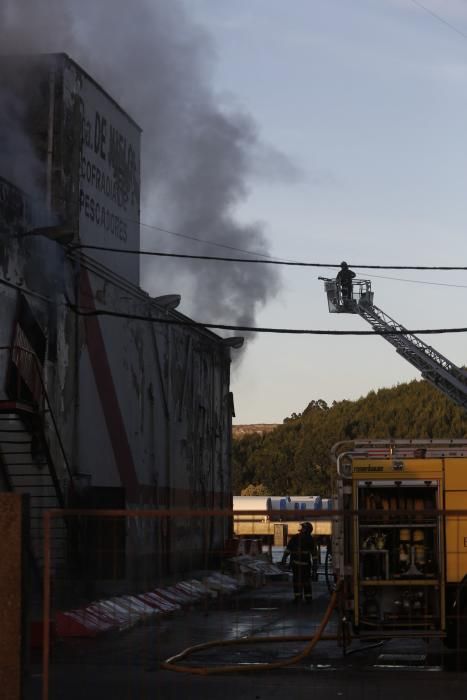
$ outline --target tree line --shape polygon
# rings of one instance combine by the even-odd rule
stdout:
[[[330,458],[331,447],[338,441],[349,439],[428,438],[464,438],[467,434],[467,414],[464,409],[456,406],[442,394],[425,381],[415,381],[371,392],[356,401],[345,400],[328,404],[322,400],[312,400],[302,413],[294,413],[272,432],[265,434],[252,433],[233,441],[233,491],[235,495],[311,495],[318,494],[324,497],[332,495],[335,467]]]

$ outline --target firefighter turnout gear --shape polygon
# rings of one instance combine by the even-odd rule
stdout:
[[[341,264],[341,269],[338,273],[336,277],[336,282],[340,286],[343,302],[348,301],[352,299],[352,281],[355,276],[355,272],[350,269],[344,260]]]
[[[290,565],[293,576],[293,580],[294,602],[299,602],[303,597],[306,602],[311,602],[312,598],[312,568],[316,571],[317,561],[317,548],[312,534],[313,528],[311,523],[303,523],[298,534],[292,536],[289,541],[282,557],[282,563],[285,564],[290,556]]]

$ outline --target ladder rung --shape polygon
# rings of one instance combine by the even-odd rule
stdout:
[[[61,510],[62,507],[58,502],[57,505],[53,506],[34,506],[34,510]]]
[[[7,444],[15,444],[22,445],[31,444],[32,442],[30,439],[28,440],[0,440],[0,445]]]
[[[35,491],[46,489],[53,489],[54,495],[56,495],[56,491],[54,483],[51,480],[49,483],[37,484],[32,484],[14,483],[12,484],[16,492],[21,493],[22,490],[27,489],[27,493],[35,496]]]
[[[22,434],[26,432],[28,432],[26,428],[19,430],[12,428],[0,428],[0,433],[12,433]]]
[[[47,478],[47,480],[51,479],[53,480],[49,472],[42,474],[26,472],[19,472],[9,470],[8,475],[9,479],[15,482],[16,479],[22,479],[34,477],[38,477],[39,476],[43,478]]]
[[[36,499],[44,499],[55,500],[56,493],[48,494],[42,494],[30,493],[31,498]],[[36,507],[33,504],[32,507]]]
[[[48,466],[48,462],[39,462],[41,463],[33,462],[10,462],[7,466],[7,468],[21,466],[30,466],[32,467],[37,466],[38,468]]]
[[[27,484],[31,486],[48,486],[55,483],[54,479],[50,473],[40,474],[34,474],[14,473],[14,472],[8,475],[16,482],[18,486],[26,485]]]

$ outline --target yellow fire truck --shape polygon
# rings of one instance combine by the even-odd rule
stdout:
[[[348,618],[359,633],[381,634],[389,636],[440,636],[457,646],[458,635],[465,636],[456,623],[466,611],[467,591],[467,440],[405,440],[383,441],[358,440],[338,443],[333,449],[338,475],[338,505],[342,514],[336,519],[333,530],[333,562],[335,571],[343,583],[344,606]]]
[[[449,646],[466,649],[467,645],[467,440],[356,440],[337,444],[333,449],[337,470],[338,506],[343,515],[336,517],[333,527],[333,562],[336,574],[342,581],[344,616],[361,635],[443,637]],[[397,352],[420,371],[423,377],[458,405],[467,408],[467,372],[454,364],[374,305],[370,280],[348,279],[345,288],[335,279],[323,279],[330,313],[356,313],[372,326],[373,330],[394,346]]]

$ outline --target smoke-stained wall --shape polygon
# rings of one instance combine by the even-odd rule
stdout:
[[[216,48],[210,34],[190,18],[190,4],[182,0],[171,0],[166,2],[110,0],[5,0],[0,4],[0,42],[3,53],[34,53],[67,52],[109,92],[143,129],[142,188],[142,247],[158,250],[211,255],[238,249],[266,255],[271,252],[264,226],[255,221],[240,221],[235,208],[247,198],[260,162],[263,180],[288,182],[296,180],[297,170],[285,156],[263,141],[258,126],[244,108],[234,102],[236,98],[216,93],[212,86],[212,73],[216,66]],[[257,312],[279,289],[278,267],[172,260],[163,265],[148,257],[142,264],[143,285],[153,296],[173,292],[183,294],[186,312],[202,320],[254,325]],[[211,245],[210,240],[224,249]]]
[[[232,405],[229,388],[230,370],[230,351],[218,337],[206,330],[126,319],[86,316],[80,319],[87,347],[80,357],[78,448],[81,470],[92,474],[92,484],[107,487],[124,485],[129,505],[161,508],[228,508],[231,504],[230,444]],[[165,310],[147,296],[107,273],[96,263],[89,260],[81,271],[80,307],[100,311],[123,309],[129,314],[172,320],[185,318],[176,313]],[[206,533],[202,525],[178,521],[162,535],[161,549],[174,561],[194,563],[193,552],[220,548],[229,534],[227,523],[218,523],[212,532]],[[151,560],[152,544],[148,541],[146,555]]]
[[[99,169],[102,181],[112,180],[112,188],[99,193],[112,216],[136,221],[139,214],[139,130],[109,96],[64,55],[29,59],[33,78],[28,77],[28,59],[16,64],[22,73],[13,93],[22,105],[21,131],[38,173],[31,185],[25,176],[25,193],[20,191],[22,172],[3,171],[15,178],[15,185],[0,179],[0,244],[1,258],[0,303],[2,318],[0,343],[11,345],[17,320],[18,298],[25,297],[47,343],[43,377],[73,475],[73,499],[82,488],[121,488],[127,505],[152,507],[225,507],[230,505],[230,441],[232,406],[229,390],[230,351],[218,336],[202,328],[163,324],[163,320],[189,320],[148,296],[136,285],[138,256],[125,255],[103,258],[78,252],[67,244],[95,240],[100,234],[107,245],[113,245],[114,232],[102,229],[91,218],[91,203]],[[161,534],[163,551],[193,560],[193,552],[208,547],[219,547],[227,534],[226,523],[208,531],[181,524]],[[51,452],[66,493],[67,477],[59,447],[51,441]],[[128,235],[114,246],[139,246],[137,229],[128,227]],[[106,311],[159,319],[162,323],[104,316]],[[1,366],[1,400],[8,398],[4,383],[8,367],[8,351]],[[131,551],[137,558],[144,554],[151,558],[151,545],[143,553],[136,533]],[[11,74],[16,59],[0,65],[0,72]],[[22,88],[32,83],[35,87],[29,95]],[[129,129],[126,142],[121,119]],[[90,107],[83,97],[90,94]]]
[[[60,294],[50,297],[50,279],[41,285],[36,271],[44,257],[64,255],[62,244],[37,236],[16,239],[13,229],[2,224],[0,236],[3,250],[1,282],[7,281],[11,286],[0,283],[0,307],[2,311],[0,346],[10,349],[18,319],[18,300],[24,297],[47,342],[44,369],[45,385],[73,475],[70,505],[90,504],[79,495],[83,486],[94,490],[93,505],[98,505],[98,488],[121,488],[127,507],[188,508],[229,507],[231,503],[230,448],[232,405],[229,389],[230,351],[217,336],[207,330],[127,319],[79,315],[67,305],[67,297]],[[140,290],[94,261],[73,256],[62,259],[62,283],[70,297],[74,288],[78,289],[78,306],[87,313],[119,310],[132,314],[168,320],[186,319],[175,311],[167,311]],[[196,563],[196,551],[221,547],[229,533],[225,522],[206,534],[203,527],[180,523],[162,534],[160,545],[166,566]],[[52,426],[46,421],[46,431],[55,467],[63,489],[67,493],[69,479]],[[154,541],[138,539],[138,533],[129,532],[129,556],[140,562],[144,554],[150,562],[154,559]],[[0,351],[0,402],[12,398],[6,386],[11,350]]]
[[[135,123],[100,86],[65,54],[35,57],[10,56],[2,58],[0,65],[0,105],[4,106],[0,118],[2,138],[0,145],[0,175],[28,191],[32,200],[33,218],[37,227],[60,223],[62,229],[61,240],[78,245],[88,244],[123,250],[140,250],[140,150],[141,130]],[[134,284],[139,286],[139,256],[90,250],[90,255]]]

